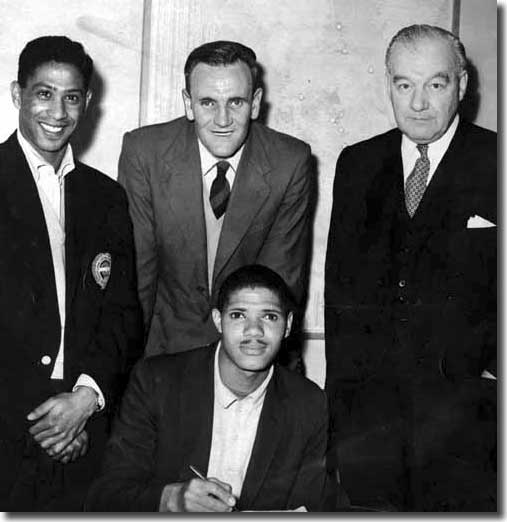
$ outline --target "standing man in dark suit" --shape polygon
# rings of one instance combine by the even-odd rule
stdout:
[[[389,510],[440,511],[496,511],[496,198],[496,134],[461,120],[457,110],[467,88],[467,65],[464,47],[455,35],[438,27],[417,24],[403,29],[392,39],[386,54],[387,84],[398,128],[342,150],[337,164],[332,215],[327,251],[325,289],[327,378],[326,387],[330,401],[332,448],[344,486],[353,503]]]
[[[325,395],[316,385],[302,376],[273,363],[283,341],[289,334],[293,316],[290,292],[281,277],[265,266],[247,265],[230,274],[221,287],[212,316],[221,338],[218,344],[177,354],[163,354],[140,361],[133,372],[109,441],[102,472],[91,487],[86,509],[97,511],[166,511],[179,512],[202,511],[225,512],[235,508],[241,510],[290,510],[305,506],[308,510],[319,511],[335,508],[336,490],[327,478],[325,457],[328,421]],[[197,479],[190,466],[195,467],[210,479]]]
[[[19,128],[0,148],[0,351],[0,508],[5,511],[81,511],[85,492],[100,460],[107,433],[108,421],[122,377],[141,352],[142,331],[141,314],[137,298],[132,233],[124,191],[115,181],[74,159],[69,141],[80,121],[91,98],[89,84],[94,64],[80,44],[62,36],[45,36],[29,42],[20,55],[17,81],[11,84],[12,99],[19,112]]]
[[[119,165],[119,180],[127,190],[136,246],[139,294],[144,313],[147,355],[191,349],[218,340],[218,335],[211,317],[211,303],[217,289],[228,274],[244,264],[258,263],[268,266],[282,275],[300,302],[305,292],[307,265],[310,243],[311,209],[313,193],[310,146],[294,138],[274,131],[254,121],[258,118],[263,92],[259,84],[259,69],[254,51],[236,42],[218,41],[202,45],[191,52],[185,64],[185,87],[183,94],[186,116],[170,122],[141,128],[125,135]]]

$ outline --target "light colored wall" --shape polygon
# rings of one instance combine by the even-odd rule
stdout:
[[[336,159],[344,146],[391,128],[395,124],[384,90],[384,54],[388,41],[397,30],[412,23],[429,23],[451,28],[453,2],[449,0],[260,0],[243,1],[230,0],[150,0],[148,52],[144,63],[142,122],[151,123],[167,120],[183,114],[181,91],[183,87],[183,66],[188,53],[202,42],[219,39],[238,40],[253,48],[265,70],[266,100],[269,105],[267,123],[273,128],[296,136],[310,143],[318,164],[319,201],[316,212],[309,298],[306,315],[305,328],[311,338],[307,343],[304,356],[309,376],[322,386],[325,373],[323,299],[323,272]]]
[[[495,131],[497,130],[497,5],[496,0],[461,0],[460,5],[459,35],[466,48],[467,54],[477,73],[477,77],[472,77],[471,89],[475,90],[475,79],[478,79],[476,104],[477,108],[475,123]]]
[[[0,0],[0,108],[2,116],[0,123],[0,142],[8,137],[17,126],[17,112],[11,102],[9,85],[16,77],[18,56],[25,44],[30,40],[39,36],[52,34],[65,35],[82,43],[93,59],[97,72],[95,85],[96,95],[79,135],[78,150],[84,149],[80,159],[115,178],[117,174],[117,164],[123,132],[138,125],[143,10],[143,2],[139,0],[47,0],[40,1],[26,0],[7,1]]]

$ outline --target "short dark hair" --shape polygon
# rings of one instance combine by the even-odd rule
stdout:
[[[91,58],[85,51],[81,43],[73,41],[64,36],[42,36],[27,43],[19,57],[17,81],[22,88],[26,87],[28,78],[33,75],[38,67],[44,64],[52,62],[70,64],[75,66],[82,75],[85,89],[88,89],[93,71],[93,62]]]
[[[395,34],[388,46],[385,57],[385,64],[388,72],[390,72],[392,49],[396,43],[401,43],[407,45],[413,45],[422,40],[427,39],[440,39],[448,42],[455,58],[456,71],[458,75],[465,71],[467,67],[467,59],[465,49],[459,38],[452,33],[440,27],[424,24],[417,24],[403,28]]]
[[[259,85],[259,68],[255,52],[250,48],[238,42],[220,40],[212,42],[206,43],[196,48],[189,54],[184,67],[185,83],[185,87],[188,93],[190,93],[190,77],[193,70],[199,63],[203,63],[213,66],[224,66],[233,64],[239,61],[244,62],[250,69],[252,81],[252,93],[256,90]]]
[[[265,266],[257,264],[251,264],[242,267],[233,272],[228,276],[220,287],[216,301],[216,307],[221,313],[227,305],[232,294],[237,291],[247,288],[264,288],[269,290],[278,296],[282,310],[286,314],[295,309],[295,302],[291,293],[287,285],[281,276],[271,269]]]

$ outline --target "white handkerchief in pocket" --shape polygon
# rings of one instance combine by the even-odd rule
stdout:
[[[496,224],[493,223],[488,220],[477,215],[474,215],[469,218],[467,222],[467,227],[468,229],[473,228],[487,228],[496,227]]]

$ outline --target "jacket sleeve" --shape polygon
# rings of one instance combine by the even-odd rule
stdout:
[[[267,265],[282,276],[289,286],[298,302],[302,301],[306,288],[307,275],[311,238],[311,232],[312,214],[315,201],[315,177],[312,165],[311,151],[309,146],[305,146],[302,154],[294,169],[292,177],[271,228],[257,259],[257,263]]]
[[[327,402],[323,391],[319,396],[319,401],[315,403],[311,409],[313,413],[313,422],[305,417],[305,424],[312,427],[308,432],[306,445],[297,476],[290,494],[288,504],[288,509],[295,509],[304,505],[308,511],[318,512],[327,511],[335,511],[340,503],[340,489],[332,473],[328,472],[326,460],[328,424]]]
[[[119,160],[118,181],[126,190],[129,202],[129,210],[133,225],[138,279],[138,290],[144,317],[145,337],[148,333],[153,311],[158,274],[157,269],[157,249],[155,229],[155,219],[153,209],[149,175],[137,149],[137,143],[131,134],[125,133]]]
[[[92,484],[85,505],[85,511],[127,511],[150,512],[157,511],[165,481],[154,476],[157,435],[156,402],[157,392],[154,378],[150,371],[146,360],[141,360],[135,367],[113,426],[111,437],[107,445],[101,472]]]

